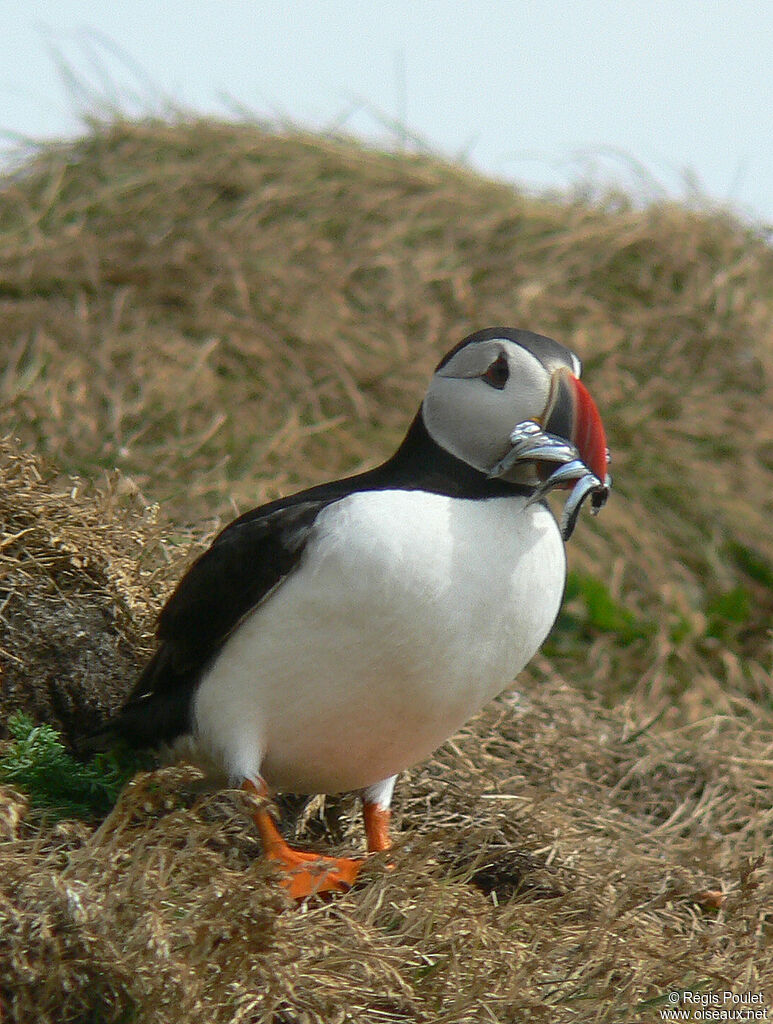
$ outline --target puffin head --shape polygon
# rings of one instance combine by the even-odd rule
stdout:
[[[608,453],[603,425],[595,403],[580,380],[581,362],[571,350],[547,337],[519,329],[499,327],[477,331],[451,350],[438,364],[422,404],[421,413],[426,429],[434,442],[460,460],[485,474],[490,474],[511,448],[511,434],[517,424],[532,420],[545,433],[567,441],[576,448],[584,465],[604,484],[607,480]],[[519,484],[538,484],[545,471],[539,464],[526,459],[516,462],[503,478]]]

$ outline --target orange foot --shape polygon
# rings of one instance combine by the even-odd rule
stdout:
[[[280,869],[282,875],[280,883],[292,898],[300,900],[311,895],[329,892],[346,892],[354,883],[364,861],[354,859],[329,857],[314,853],[298,851],[289,846],[279,832],[268,810],[261,805],[252,813],[260,834],[266,857]],[[267,794],[250,780],[245,780],[242,789],[260,798]]]
[[[266,850],[267,858],[279,867],[282,873],[280,883],[292,898],[299,900],[312,895],[330,892],[347,892],[355,882],[363,862],[362,860],[332,857],[298,851],[283,843],[282,848],[274,847]]]

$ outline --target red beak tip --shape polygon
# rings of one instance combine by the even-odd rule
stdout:
[[[602,483],[606,482],[608,465],[610,461],[610,455],[600,414],[589,392],[580,379],[575,377],[573,381],[576,400],[575,415],[575,435],[573,439],[584,462]]]

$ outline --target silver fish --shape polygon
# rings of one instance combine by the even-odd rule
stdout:
[[[544,465],[556,464],[556,468],[537,486],[527,502],[527,506],[541,500],[557,486],[576,481],[562,512],[559,525],[563,539],[568,540],[574,530],[583,503],[590,497],[592,514],[597,514],[606,502],[611,485],[611,477],[607,473],[603,483],[582,461],[576,447],[562,438],[546,433],[533,421],[524,421],[515,427],[510,436],[511,448],[488,474],[490,478],[500,477],[507,473],[519,462],[540,463]]]

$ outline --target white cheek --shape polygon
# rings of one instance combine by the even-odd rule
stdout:
[[[430,435],[436,443],[471,466],[486,473],[508,451],[510,434],[517,423],[540,415],[547,401],[548,387],[547,376],[543,373],[541,379],[536,372],[533,380],[510,380],[503,390],[493,388],[480,379],[434,378],[422,406],[425,424]]]
[[[468,464],[485,472],[497,459],[496,452],[503,447],[503,440],[496,426],[502,418],[502,411],[497,409],[493,390],[479,380],[443,378],[436,378],[432,383],[424,400],[422,408],[425,425],[430,435],[437,444]],[[502,398],[501,393],[497,392],[496,397]]]

